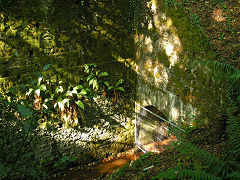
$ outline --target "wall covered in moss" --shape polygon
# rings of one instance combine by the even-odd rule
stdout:
[[[181,123],[189,125],[198,122],[208,123],[213,120],[218,118],[218,109],[224,97],[224,86],[217,78],[212,76],[209,69],[201,64],[201,61],[210,60],[214,59],[214,55],[209,49],[209,42],[203,31],[199,27],[193,20],[189,18],[181,8],[173,6],[167,6],[163,0],[153,0],[148,3],[146,8],[150,11],[145,17],[145,22],[140,24],[138,31],[135,37],[136,47],[136,61],[137,65],[136,70],[138,74],[137,91],[137,103],[144,106],[151,105],[155,106],[167,116],[169,120],[177,123]]]

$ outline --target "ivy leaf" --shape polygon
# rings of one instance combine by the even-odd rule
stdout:
[[[45,71],[51,68],[51,64],[47,64],[43,67],[43,71]]]
[[[17,106],[17,111],[24,117],[32,117],[32,111],[30,109],[23,105],[19,104]]]
[[[78,100],[76,103],[80,108],[84,109],[84,105],[82,101]]]

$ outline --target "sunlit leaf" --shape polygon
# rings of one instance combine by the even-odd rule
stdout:
[[[68,98],[66,98],[62,100],[62,103],[65,104],[71,100]]]
[[[28,92],[25,94],[28,96],[32,93],[33,89],[34,88],[30,88]]]
[[[64,105],[61,100],[59,103],[58,101],[58,105],[61,111],[65,110],[64,109]]]
[[[48,109],[48,107],[44,102],[43,107],[46,109]]]
[[[82,89],[80,93],[80,94],[85,95],[87,94],[87,91],[84,89]]]
[[[98,89],[98,83],[96,78],[93,82],[93,89],[99,90]]]
[[[118,87],[117,90],[125,91],[124,90],[124,88],[122,87]]]
[[[47,85],[42,84],[39,88],[40,90],[45,91],[47,89],[46,86]]]
[[[40,97],[40,89],[36,89],[38,90],[35,90],[36,95],[39,97]]]
[[[108,88],[110,86],[108,81],[105,81],[104,83]]]
[[[110,90],[114,88],[115,87],[112,86],[108,87],[108,90]]]
[[[39,87],[43,78],[43,76],[40,76],[38,79],[38,85]]]
[[[57,93],[65,91],[64,90],[62,86],[58,86],[60,87],[57,87],[55,92]]]
[[[117,87],[121,84],[122,84],[124,80],[122,79],[120,79],[120,80],[116,82],[116,87]]]
[[[101,70],[97,70],[96,72],[96,76],[98,76],[98,75],[100,71]]]
[[[84,109],[84,105],[82,101],[78,100],[76,103],[80,108]]]
[[[106,76],[108,76],[108,73],[106,72],[101,72],[99,75],[99,77]]]
[[[76,85],[77,89],[83,89],[83,86],[82,85],[78,85],[77,87]]]
[[[92,85],[94,81],[94,79],[92,79],[89,81],[89,85]]]

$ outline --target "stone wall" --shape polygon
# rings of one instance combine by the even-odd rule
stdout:
[[[137,89],[137,103],[143,106],[152,105],[156,107],[165,114],[168,119],[176,123],[193,124],[194,121],[208,123],[210,119],[213,120],[218,117],[218,109],[224,97],[224,85],[220,83],[216,77],[213,77],[210,71],[207,67],[202,66],[200,62],[206,60],[211,60],[213,56],[208,43],[207,38],[201,30],[189,19],[181,8],[172,7],[174,8],[167,7],[163,0],[151,0],[147,6],[149,13],[145,18],[145,22],[140,24],[138,32],[135,37],[136,47],[136,70],[138,74]]]

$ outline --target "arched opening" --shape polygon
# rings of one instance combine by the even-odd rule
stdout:
[[[176,139],[176,137],[171,134],[169,128],[170,130],[171,126],[166,118],[166,117],[160,110],[153,106],[144,106],[146,107],[141,107],[140,111],[137,114],[136,119],[135,138],[135,142],[138,148],[139,148],[144,152],[161,152],[163,149],[162,145],[164,145],[172,140]]]

